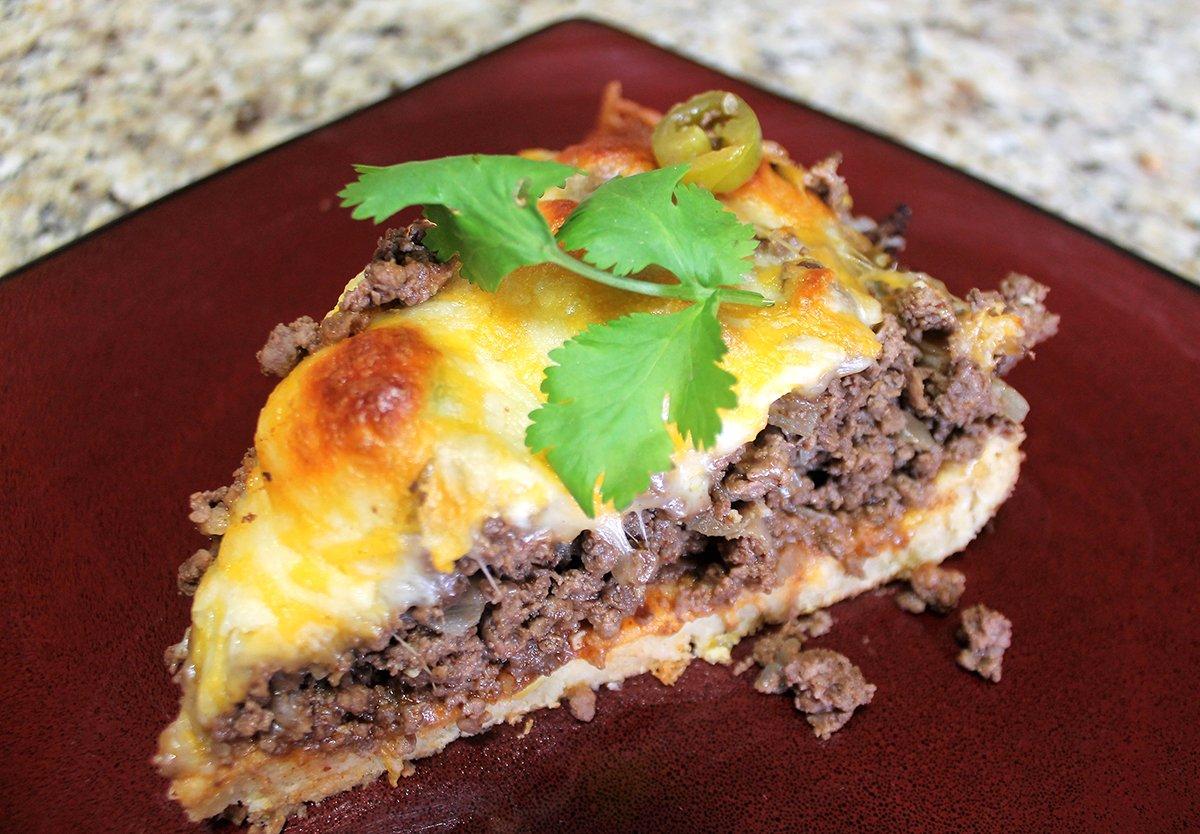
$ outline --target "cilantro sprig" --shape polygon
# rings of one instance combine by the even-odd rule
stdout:
[[[591,326],[553,351],[541,388],[548,400],[531,414],[525,442],[534,453],[542,453],[587,515],[595,515],[595,495],[622,510],[649,486],[651,475],[670,469],[673,446],[667,423],[696,448],[711,447],[721,429],[720,410],[736,407],[735,378],[719,366],[726,352],[717,311],[721,302],[766,306],[772,303],[756,292],[731,288],[742,280],[755,245],[752,231],[703,188],[681,183],[686,164],[613,179],[600,186],[573,211],[556,236],[537,209],[537,201],[550,187],[560,186],[578,170],[564,164],[512,156],[469,155],[388,166],[355,166],[360,177],[338,194],[355,218],[381,221],[410,206],[421,205],[434,226],[426,233],[425,242],[443,261],[458,256],[463,277],[485,290],[494,292],[508,274],[522,266],[549,262],[608,286],[645,295],[693,302],[670,314],[636,313]],[[635,275],[653,264],[669,271],[677,283],[641,279]]]

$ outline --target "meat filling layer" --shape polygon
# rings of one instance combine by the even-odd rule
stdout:
[[[490,521],[477,548],[459,561],[439,604],[403,611],[385,638],[345,653],[333,667],[265,675],[241,705],[218,721],[211,734],[233,754],[252,745],[274,755],[298,746],[327,746],[366,741],[380,733],[413,735],[453,714],[464,732],[477,732],[486,720],[487,703],[509,689],[555,670],[580,653],[586,637],[614,638],[628,619],[646,614],[648,600],[671,606],[685,619],[727,604],[746,591],[770,590],[788,577],[793,566],[780,563],[788,543],[801,543],[837,558],[852,573],[870,553],[855,531],[884,530],[904,512],[926,502],[935,473],[947,462],[973,459],[990,434],[1015,432],[1026,412],[1024,401],[998,377],[1038,339],[1053,333],[1057,319],[1041,306],[1046,290],[1025,277],[1011,276],[997,293],[977,293],[961,303],[933,285],[920,283],[884,299],[889,311],[878,331],[882,354],[868,370],[832,381],[820,396],[786,395],[772,406],[768,424],[756,439],[728,458],[711,486],[712,509],[688,517],[667,509],[626,513],[619,528],[586,532],[569,542]],[[989,370],[969,354],[970,341],[958,337],[959,326],[980,310],[998,305],[1022,318],[1028,338]]]

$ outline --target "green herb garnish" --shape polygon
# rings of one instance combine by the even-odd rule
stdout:
[[[532,452],[545,452],[552,467],[586,513],[595,515],[594,496],[598,483],[601,498],[622,510],[649,485],[652,474],[670,469],[673,446],[666,424],[670,423],[698,449],[713,445],[722,424],[717,410],[736,407],[733,376],[718,366],[727,349],[721,336],[718,308],[722,301],[765,307],[771,303],[759,293],[728,288],[741,280],[755,245],[752,231],[702,187],[679,183],[688,168],[684,165],[609,180],[579,205],[555,237],[535,205],[548,188],[561,185],[577,170],[567,165],[512,156],[473,155],[399,164],[388,167],[356,166],[360,178],[338,194],[356,218],[380,221],[414,204],[435,224],[424,240],[443,261],[458,256],[464,278],[492,292],[508,274],[521,266],[550,262],[602,284],[646,295],[694,302],[671,314],[636,313],[590,327],[551,352],[542,389],[548,401],[533,412],[525,440]],[[644,280],[633,276],[652,264],[671,272],[679,283]],[[582,249],[582,260],[567,253]]]
[[[716,410],[736,406],[735,378],[717,365],[726,351],[716,314],[716,295],[666,316],[638,312],[589,328],[548,355],[556,364],[548,368],[542,387],[549,401],[532,413],[526,441],[533,451],[546,451],[548,460],[585,512],[594,515],[593,494],[597,479],[602,475],[601,498],[622,509],[649,486],[651,475],[670,468],[673,444],[663,421],[664,396],[668,401],[668,420],[696,446],[711,446],[722,425]]]

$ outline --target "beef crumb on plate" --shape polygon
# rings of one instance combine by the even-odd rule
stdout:
[[[795,708],[803,713],[818,738],[827,739],[847,723],[857,708],[870,703],[877,688],[866,681],[860,669],[842,654],[828,649],[804,649],[805,640],[828,633],[832,625],[832,619],[826,611],[819,612],[790,621],[757,641],[751,655],[734,668],[739,675],[755,663],[762,667],[754,683],[755,690],[767,694],[781,694],[790,690],[794,695]]]
[[[909,578],[909,587],[900,591],[895,598],[896,604],[905,611],[916,614],[929,610],[938,614],[944,614],[956,607],[965,589],[965,575],[959,571],[942,567],[931,563],[926,563],[913,570]]]
[[[999,682],[1001,678],[1003,656],[1007,648],[1011,645],[1012,631],[1011,621],[1001,613],[982,604],[977,604],[963,611],[958,638],[963,647],[957,659],[959,665],[993,682]]]

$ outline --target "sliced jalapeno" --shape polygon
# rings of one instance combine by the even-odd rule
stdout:
[[[744,100],[730,92],[710,91],[698,95],[671,108],[657,125],[652,138],[652,148],[659,165],[665,167],[686,162],[691,166],[683,181],[698,184],[716,193],[732,191],[750,179],[758,168],[762,153],[761,129],[756,115]]]

